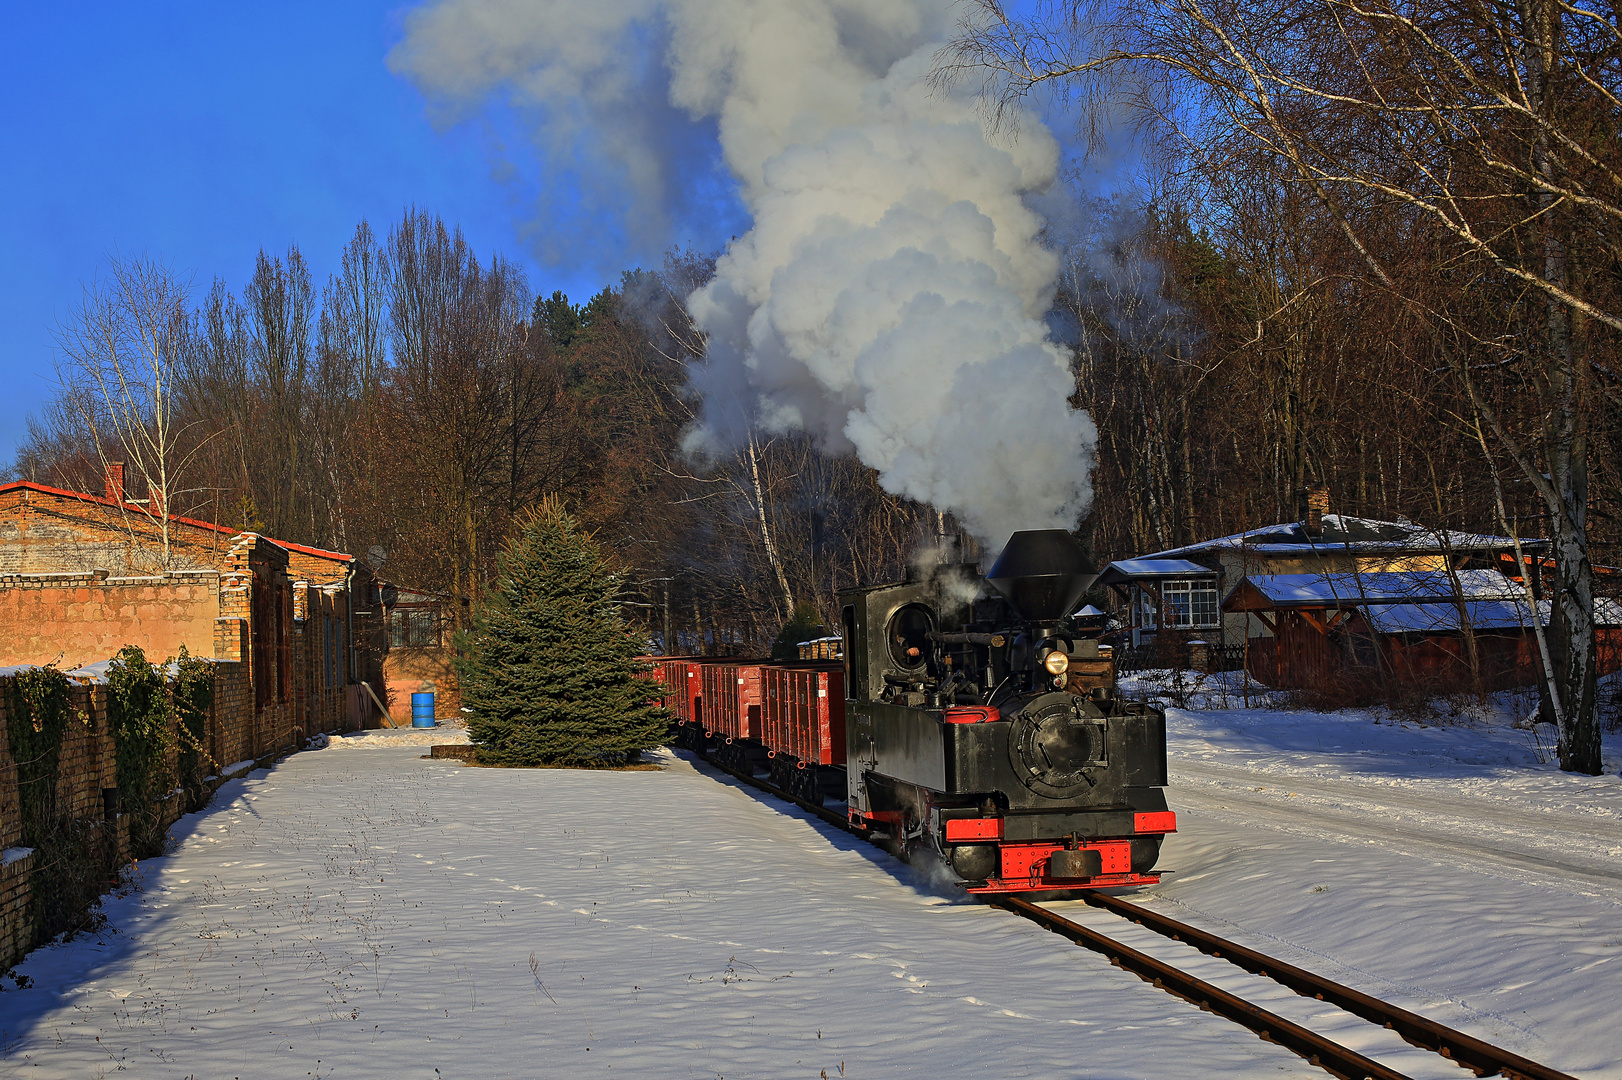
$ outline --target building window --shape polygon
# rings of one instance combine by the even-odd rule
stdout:
[[[428,608],[394,608],[389,614],[390,647],[420,647],[431,648],[440,646],[440,633],[435,612]]]
[[[1135,616],[1133,625],[1141,629],[1154,629],[1158,627],[1157,606],[1157,599],[1154,593],[1150,590],[1141,586],[1135,588],[1137,600],[1134,611]]]
[[[1162,589],[1168,625],[1177,628],[1215,627],[1219,625],[1217,593],[1215,583],[1207,580],[1178,579],[1166,581]]]

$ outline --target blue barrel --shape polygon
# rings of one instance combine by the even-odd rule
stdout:
[[[436,725],[435,714],[435,694],[431,692],[412,694],[412,726],[419,728],[431,728]]]

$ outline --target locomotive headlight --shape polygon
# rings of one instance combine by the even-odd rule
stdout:
[[[1053,676],[1060,676],[1067,672],[1069,665],[1069,657],[1064,651],[1055,649],[1044,656],[1042,663],[1046,671]]]

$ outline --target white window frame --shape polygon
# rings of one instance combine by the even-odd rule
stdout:
[[[1207,578],[1180,578],[1164,580],[1160,589],[1167,616],[1167,627],[1177,629],[1199,629],[1219,627],[1221,622],[1216,582]]]

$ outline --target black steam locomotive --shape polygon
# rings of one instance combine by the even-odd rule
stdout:
[[[1067,619],[1097,576],[1078,543],[1064,530],[1016,532],[983,579],[970,564],[945,564],[895,585],[852,590],[841,595],[845,649],[845,762],[850,816],[885,833],[897,854],[934,851],[973,893],[1122,886],[1152,883],[1162,837],[1176,828],[1161,789],[1166,782],[1165,716],[1158,708],[1117,700],[1111,681],[1092,687],[1078,672],[1098,663],[1099,644]]]

